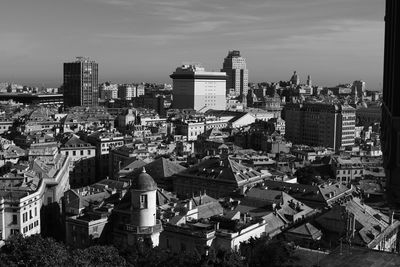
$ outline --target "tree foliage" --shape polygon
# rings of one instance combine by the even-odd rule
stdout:
[[[136,266],[141,267],[145,266],[154,267],[179,267],[196,266],[241,267],[246,265],[238,254],[230,251],[216,250],[211,249],[208,255],[201,255],[196,252],[192,253],[188,252],[175,253],[157,248],[152,248],[151,242],[140,242],[130,249],[121,252],[114,247],[110,246],[93,246],[83,249],[69,250],[63,243],[59,243],[51,238],[44,238],[39,235],[33,235],[25,238],[21,235],[14,235],[7,240],[5,245],[0,250],[0,266],[8,266],[12,267],[19,266],[41,266],[48,267],[68,266],[75,267],[106,266],[127,267]]]
[[[301,184],[310,185],[315,184],[319,184],[323,183],[323,180],[322,180],[319,172],[314,168],[310,166],[306,166],[297,170],[295,175],[297,176],[297,182]]]
[[[0,266],[8,266],[12,267],[17,266],[38,266],[42,267],[75,266],[116,266],[121,267],[126,266],[126,262],[124,258],[119,255],[118,250],[113,247],[107,246],[94,246],[81,250],[81,249],[69,251],[63,243],[59,243],[51,238],[44,238],[39,235],[33,235],[25,238],[21,235],[14,235],[7,240],[5,245],[1,248],[0,255]]]
[[[261,238],[252,238],[248,241],[242,244],[240,248],[242,254],[246,259],[248,266],[252,267],[256,267],[260,266],[265,267],[292,267],[299,266],[296,263],[296,258],[294,255],[294,247],[287,243],[282,241],[276,240],[271,240],[267,237],[263,237]]]
[[[22,235],[14,235],[7,240],[5,246],[1,249],[0,258],[0,266],[66,266],[69,258],[68,252],[65,246],[50,238],[43,238],[39,235],[33,235],[25,239]]]
[[[85,249],[79,249],[72,251],[70,259],[72,267],[73,266],[87,267],[94,266],[125,266],[127,265],[126,261],[123,257],[119,255],[119,251],[115,247],[109,246],[92,246]]]

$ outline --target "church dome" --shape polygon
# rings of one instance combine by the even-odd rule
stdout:
[[[132,184],[131,189],[135,190],[144,191],[152,191],[157,189],[157,185],[153,178],[147,173],[146,172],[145,168],[143,166],[143,169],[141,173],[135,178],[132,180]]]

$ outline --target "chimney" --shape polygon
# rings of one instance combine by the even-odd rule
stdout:
[[[200,190],[199,199],[199,205],[202,205],[202,194]]]
[[[393,209],[390,213],[389,221],[389,225],[392,225],[394,220],[394,212]]]
[[[189,199],[188,204],[188,210],[192,210],[193,208],[193,204],[191,199]]]

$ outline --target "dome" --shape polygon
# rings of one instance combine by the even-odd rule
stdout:
[[[135,190],[144,191],[152,191],[157,189],[157,185],[152,177],[148,174],[147,174],[145,169],[144,166],[142,172],[138,175],[136,179],[135,178],[132,180],[132,184],[131,189]]]

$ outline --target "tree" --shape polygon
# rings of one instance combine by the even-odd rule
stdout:
[[[253,266],[274,267],[283,267],[296,266],[296,259],[297,259],[294,255],[294,247],[287,243],[282,241],[276,240],[271,240],[267,237],[260,238],[252,238],[247,242],[242,244],[240,248],[242,254],[246,259],[247,264],[251,267]]]
[[[311,185],[314,184],[319,184],[323,183],[323,181],[320,177],[320,174],[314,168],[310,166],[306,166],[297,170],[295,174],[297,177],[297,182],[301,184]]]
[[[33,235],[26,238],[19,234],[11,237],[7,240],[5,246],[1,247],[0,258],[0,266],[67,266],[69,254],[66,248],[63,244],[57,243],[54,239],[48,238],[43,238],[39,235]]]
[[[70,261],[70,266],[78,266],[82,267],[99,266],[127,266],[126,260],[121,256],[120,257],[119,252],[115,247],[109,246],[92,246],[85,249],[79,249],[72,251]]]

